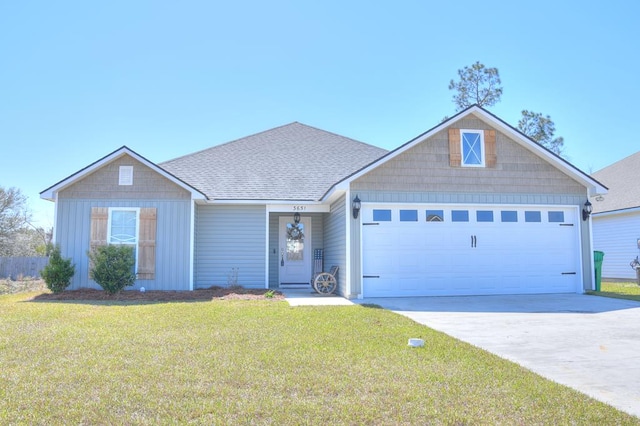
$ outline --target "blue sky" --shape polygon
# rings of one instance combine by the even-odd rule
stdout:
[[[53,225],[53,203],[39,200],[39,192],[125,144],[156,163],[291,122],[298,121],[391,150],[435,125],[456,111],[448,85],[459,69],[478,61],[499,69],[504,91],[501,103],[488,109],[515,127],[523,108],[550,115],[556,124],[556,135],[564,137],[566,158],[586,172],[594,172],[639,150],[640,140],[632,135],[638,118],[640,38],[639,3],[632,1],[584,2],[570,1],[503,2],[359,1],[126,1],[24,1],[0,3],[0,187],[18,187],[28,198],[38,225]]]

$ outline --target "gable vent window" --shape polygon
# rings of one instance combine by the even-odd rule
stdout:
[[[474,130],[450,128],[448,131],[449,135],[449,149],[450,167],[457,167],[493,168],[497,165],[496,142],[496,130]]]
[[[485,154],[483,133],[481,131],[461,130],[461,146],[462,160],[461,165],[467,167],[484,167],[485,163]]]
[[[122,186],[129,186],[133,185],[133,166],[120,166],[119,169],[119,185]]]

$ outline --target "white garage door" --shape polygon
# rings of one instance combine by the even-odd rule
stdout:
[[[579,236],[579,223],[576,209],[551,206],[535,207],[491,206],[377,205],[369,204],[362,207],[363,277],[363,297],[399,297],[403,296],[567,293],[578,292],[581,287]]]

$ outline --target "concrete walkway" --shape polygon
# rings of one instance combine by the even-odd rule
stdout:
[[[337,306],[335,305],[345,306],[354,305],[353,302],[340,296],[334,295],[324,296],[326,295],[320,295],[310,288],[304,289],[281,289],[279,290],[285,297],[288,303],[292,306],[299,306],[312,305],[316,306],[329,305]]]
[[[535,295],[456,297],[382,298],[367,299],[363,302],[377,304],[456,338],[484,349],[501,357],[515,362],[549,379],[568,386],[640,418],[640,302],[593,296],[569,294],[565,295]]]

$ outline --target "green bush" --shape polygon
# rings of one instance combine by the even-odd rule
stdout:
[[[125,245],[107,245],[98,247],[91,252],[89,252],[89,256],[93,265],[90,271],[90,277],[94,280],[109,294],[115,294],[128,286],[132,286],[135,281],[134,266],[135,264],[134,251],[133,247]]]
[[[56,246],[52,248],[49,259],[49,263],[45,266],[41,272],[41,275],[45,282],[48,289],[55,293],[59,293],[63,291],[68,287],[75,272],[75,265],[71,263],[71,259],[66,259],[62,258],[59,246]]]

